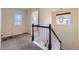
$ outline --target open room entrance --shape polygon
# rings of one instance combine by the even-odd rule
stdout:
[[[38,17],[39,13],[38,15],[39,11],[37,9],[36,11],[32,11],[32,24],[30,25],[34,24],[35,25],[39,25],[39,18]],[[38,36],[39,29],[38,28],[34,28],[35,36]]]

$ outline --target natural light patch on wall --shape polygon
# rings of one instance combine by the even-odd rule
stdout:
[[[33,13],[32,11],[32,24],[38,25],[38,11],[34,11]]]
[[[14,25],[22,25],[22,14],[18,13],[15,13],[15,18]]]
[[[59,25],[70,25],[71,18],[71,14],[68,14],[64,15],[60,15],[56,16],[56,24]]]

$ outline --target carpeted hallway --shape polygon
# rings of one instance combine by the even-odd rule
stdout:
[[[18,36],[5,40],[7,41],[3,41],[1,42],[1,46],[0,50],[42,50],[42,49],[33,43],[32,42],[31,36],[27,34],[23,34]]]

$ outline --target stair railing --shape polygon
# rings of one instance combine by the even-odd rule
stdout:
[[[61,42],[61,41],[55,32],[51,27],[51,24],[48,25],[50,26],[44,26],[36,25],[32,24],[32,41],[34,41],[34,27],[46,28],[49,29],[49,41],[48,40],[47,41],[45,44],[45,45],[49,42],[49,43],[48,46],[48,50],[51,50],[52,49],[52,45],[51,42],[52,44],[51,39],[51,32],[52,32],[60,43],[60,51],[62,49]]]

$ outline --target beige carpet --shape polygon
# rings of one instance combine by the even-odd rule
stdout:
[[[32,39],[30,35],[24,34],[22,35],[20,35],[16,37],[14,37],[5,41],[3,41],[1,42],[1,46],[0,50],[42,50],[42,49],[38,47],[38,46],[33,43],[32,44]]]

